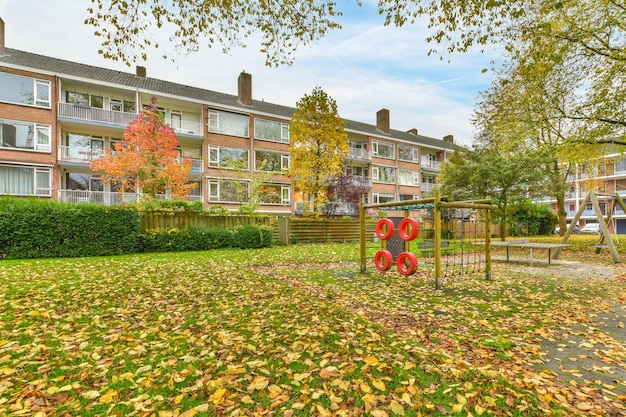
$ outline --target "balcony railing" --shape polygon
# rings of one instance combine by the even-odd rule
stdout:
[[[137,114],[117,111],[107,110],[83,105],[60,102],[58,109],[58,116],[61,118],[73,119],[83,121],[113,125],[124,128],[129,125],[131,121],[137,117]],[[172,126],[176,134],[199,136],[203,136],[203,123],[186,121],[175,122],[180,125],[176,127]]]
[[[78,190],[73,190],[61,189],[59,197],[60,201],[75,203],[88,203],[109,205],[133,202],[137,201],[141,198],[137,194],[131,193],[108,192],[100,191]],[[172,196],[168,194],[159,194],[154,197],[159,200],[171,200]],[[203,201],[203,196],[192,195],[194,196],[188,196],[189,201]]]
[[[353,159],[367,160],[371,160],[371,152],[365,149],[357,148],[349,148],[349,153],[348,158]]]
[[[66,103],[58,103],[58,116],[61,118],[66,118],[84,121],[108,124],[125,127],[133,120],[137,117],[137,114],[108,110],[82,105]]]
[[[422,193],[430,193],[434,187],[434,184],[430,183],[422,183],[421,186]]]
[[[79,147],[59,146],[58,153],[58,160],[61,161],[74,162],[85,163],[89,163],[105,155],[105,151],[100,149],[95,149]]]
[[[421,168],[426,169],[438,171],[440,168],[441,163],[437,161],[431,160],[430,158],[426,158],[422,157],[421,160]]]

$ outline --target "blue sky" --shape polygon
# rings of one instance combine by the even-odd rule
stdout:
[[[392,129],[405,130],[417,128],[420,134],[437,138],[452,134],[456,143],[470,145],[474,132],[470,120],[480,92],[489,86],[491,72],[481,72],[499,55],[493,51],[482,54],[476,52],[446,56],[441,60],[435,55],[428,56],[429,45],[424,42],[427,32],[424,25],[412,25],[400,29],[383,26],[383,18],[377,14],[374,3],[368,0],[360,9],[347,0],[338,0],[338,5],[345,15],[338,19],[344,28],[332,32],[316,44],[298,49],[294,65],[272,68],[264,66],[265,58],[254,39],[249,40],[247,48],[235,48],[226,56],[219,46],[210,49],[206,47],[191,55],[181,57],[174,63],[161,58],[162,53],[169,50],[165,34],[154,31],[154,35],[163,47],[158,50],[149,50],[149,61],[137,63],[146,67],[148,76],[231,94],[237,93],[237,76],[243,70],[253,75],[253,98],[287,106],[294,106],[298,99],[318,85],[337,101],[339,114],[344,118],[375,124],[376,112],[383,107],[389,109]],[[83,24],[88,15],[86,8],[92,4],[90,0],[0,0],[0,16],[5,22],[5,41],[7,47],[128,72],[135,71],[118,62],[106,60],[96,53],[101,43],[93,34],[93,29]]]

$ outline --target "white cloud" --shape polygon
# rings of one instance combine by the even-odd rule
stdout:
[[[469,144],[474,134],[470,120],[474,103],[479,91],[488,87],[488,75],[480,72],[497,54],[477,54],[453,55],[451,64],[434,56],[427,56],[429,46],[424,43],[425,29],[419,25],[397,28],[383,26],[381,17],[372,12],[373,5],[368,3],[363,10],[348,9],[342,22],[343,30],[331,32],[317,44],[298,50],[294,65],[277,68],[266,67],[264,57],[251,39],[247,48],[235,48],[230,55],[223,54],[219,46],[212,49],[204,48],[192,55],[180,57],[176,63],[163,60],[160,55],[165,51],[152,51],[148,62],[139,64],[147,67],[148,76],[227,93],[236,94],[237,75],[243,70],[253,75],[253,98],[293,107],[297,100],[318,85],[337,101],[340,113],[343,117],[367,123],[375,123],[375,112],[384,107],[390,110],[392,128],[402,130],[416,128],[424,135],[440,138],[452,133],[458,143]],[[7,47],[129,72],[135,71],[120,63],[104,60],[97,52],[100,45],[91,28],[83,23],[88,14],[85,8],[90,5],[83,0],[25,0],[17,1],[0,0],[0,15],[5,21]]]

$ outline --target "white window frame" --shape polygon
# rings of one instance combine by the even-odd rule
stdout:
[[[372,155],[376,157],[390,159],[395,159],[395,144],[389,142],[377,140],[373,140],[372,143]],[[390,147],[391,149],[391,156],[381,156],[379,153],[379,147]]]
[[[51,103],[50,99],[51,95],[51,85],[50,81],[38,79],[34,79],[34,102],[36,107],[40,107],[49,108],[51,107]],[[48,100],[40,99],[38,94],[41,88],[47,89],[47,94]]]
[[[244,201],[234,201],[220,200],[220,194],[222,182],[247,182],[243,181],[234,179],[208,179],[208,202],[215,203],[223,203],[242,204],[247,203]],[[214,190],[215,192],[211,192]],[[249,182],[248,185],[249,188]]]
[[[1,195],[31,196],[45,196],[50,197],[52,194],[52,167],[44,167],[25,165],[21,165],[1,164],[0,166],[11,168],[22,169],[33,169],[33,194],[0,194]],[[47,174],[47,183],[45,187],[38,187],[38,178],[39,174]]]
[[[266,150],[260,149],[255,149],[255,153],[254,168],[255,171],[259,171],[256,166],[256,162],[257,152],[270,153],[280,154],[280,162],[281,170],[282,172],[287,171],[289,170],[290,166],[290,154],[285,153]],[[262,171],[265,172],[269,172],[267,171]]]
[[[413,146],[402,144],[398,144],[398,160],[409,162],[419,163],[419,148]],[[401,156],[400,147],[409,148],[411,151],[411,159],[402,159]]]
[[[208,166],[211,168],[230,169],[234,169],[234,167],[229,167],[221,166],[221,149],[234,149],[247,152],[248,156],[246,163],[247,168],[249,168],[250,160],[250,151],[245,148],[241,148],[221,146],[215,145],[209,145],[208,162]],[[218,158],[213,158],[213,150]]]
[[[278,205],[289,206],[290,204],[290,189],[291,189],[290,185],[284,184],[265,184],[267,185],[276,186],[280,186],[280,190],[281,202],[279,203],[270,203],[261,201],[260,204],[265,205]]]
[[[372,181],[375,182],[387,184],[393,184],[396,182],[395,178],[396,176],[395,167],[385,166],[372,166]],[[392,181],[381,181],[379,172],[381,168],[384,169],[389,169],[393,170],[393,176],[394,180]]]
[[[249,127],[249,122],[250,116],[238,113],[215,110],[210,109],[208,113],[209,113],[208,122],[208,131],[212,133],[222,134],[230,136],[243,137],[247,138],[250,136]],[[233,114],[231,115],[246,117],[248,120],[248,124],[246,125],[245,134],[241,135],[231,133],[227,133],[221,132],[219,127],[220,125],[219,121],[221,114]]]
[[[33,152],[51,153],[51,149],[52,135],[51,125],[22,121],[11,119],[0,119],[0,121],[5,121],[9,123],[18,123],[24,125],[32,125],[33,132],[34,136],[33,141],[33,147],[31,148],[10,147],[0,146],[0,149]],[[40,143],[39,140],[40,139],[39,134],[40,132],[44,134],[44,137],[47,137],[47,143]]]
[[[398,185],[409,186],[418,186],[421,184],[420,179],[419,172],[417,171],[403,169],[399,169],[398,172]],[[402,176],[401,174],[404,173],[410,173],[412,177],[412,183],[410,184],[406,184],[401,181]]]
[[[254,138],[260,140],[265,140],[274,142],[285,143],[290,143],[290,137],[289,124],[271,120],[260,118],[254,118]],[[257,136],[257,131],[256,129],[257,125],[257,121],[260,121],[270,123],[275,123],[280,125],[280,137],[278,141],[272,138],[268,138],[262,137]]]
[[[380,200],[381,195],[382,196],[386,198],[391,198],[393,202],[396,198],[395,194],[391,193],[379,192],[373,192],[372,194],[373,204],[379,204]]]

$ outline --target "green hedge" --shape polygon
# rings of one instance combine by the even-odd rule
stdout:
[[[14,259],[23,258],[96,256],[129,253],[137,250],[140,216],[136,209],[122,206],[104,206],[88,204],[73,204],[45,201],[37,199],[21,199],[5,197],[0,199],[0,258]]]
[[[273,242],[272,232],[269,227],[250,225],[236,227],[235,229],[221,228],[167,229],[155,229],[147,231],[140,236],[142,249],[147,252],[174,251],[191,251],[227,248],[231,247],[245,249],[271,246]]]

